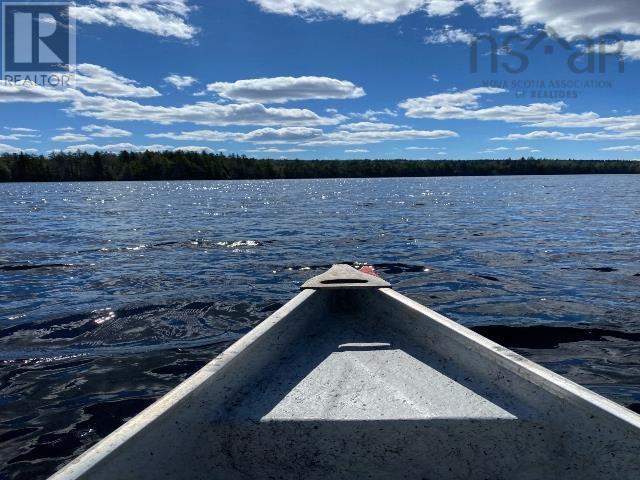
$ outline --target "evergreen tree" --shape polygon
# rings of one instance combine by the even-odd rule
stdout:
[[[628,174],[640,174],[640,161],[592,161],[522,158],[518,160],[468,160],[464,161],[432,160],[260,160],[244,156],[216,153],[175,151],[155,152],[121,152],[117,154],[104,152],[89,153],[77,151],[72,153],[56,152],[46,157],[26,154],[5,154],[0,157],[0,182],[51,181],[149,180],[196,180],[326,178],[403,177],[497,175]]]

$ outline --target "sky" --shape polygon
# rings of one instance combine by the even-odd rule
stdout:
[[[640,105],[636,88],[640,77],[640,5],[634,0],[305,0],[79,0],[72,6],[77,48],[74,85],[56,88],[5,79],[0,80],[0,153],[25,152],[47,154],[53,151],[192,150],[243,154],[263,158],[337,159],[358,158],[459,159],[532,157],[588,159],[640,159]]]

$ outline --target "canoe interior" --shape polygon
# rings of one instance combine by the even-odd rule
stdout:
[[[207,367],[61,472],[56,479],[177,479],[326,478],[531,479],[563,478],[598,479],[640,479],[640,430],[636,418],[603,399],[601,406],[565,387],[563,383],[531,371],[520,357],[485,340],[461,327],[457,331],[440,316],[416,305],[387,288],[351,290],[305,290]]]

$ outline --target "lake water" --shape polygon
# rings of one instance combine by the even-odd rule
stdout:
[[[324,180],[304,181],[0,184],[0,472],[0,478],[32,479],[45,476],[113,430],[191,374],[293,296],[302,282],[337,262],[370,263],[399,291],[636,411],[640,405],[640,177],[633,176],[522,177]]]

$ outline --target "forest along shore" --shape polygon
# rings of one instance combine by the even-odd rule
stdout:
[[[55,153],[47,156],[23,154],[8,154],[0,156],[0,182],[79,181],[184,180],[240,180],[265,179],[357,178],[467,176],[524,175],[615,174],[640,174],[640,161],[594,160],[561,160],[528,158],[501,160],[407,160],[403,159],[387,160],[279,160],[250,158],[245,156],[216,153],[178,151],[150,152],[123,152],[118,153],[98,152]]]

